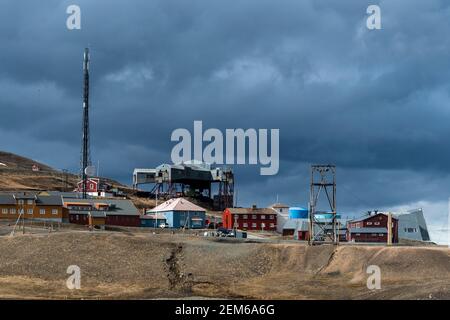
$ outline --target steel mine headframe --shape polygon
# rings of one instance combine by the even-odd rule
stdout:
[[[310,193],[309,210],[309,237],[309,244],[327,243],[338,244],[339,240],[339,234],[336,207],[336,169],[335,165],[311,165],[311,172]],[[324,211],[319,210],[319,202],[321,194],[326,200],[326,205],[328,209]]]

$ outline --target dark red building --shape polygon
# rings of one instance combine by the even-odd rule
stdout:
[[[352,220],[347,222],[347,240],[355,242],[374,242],[387,243],[388,235],[388,215],[383,213],[370,213],[369,215],[358,219]],[[392,242],[397,244],[398,240],[398,220],[392,216]]]
[[[309,240],[309,231],[302,230],[298,230],[297,239],[300,240],[305,241]]]
[[[141,226],[141,216],[139,215],[133,215],[113,214],[107,213],[106,218],[106,225],[115,226],[139,227]]]
[[[223,227],[228,229],[255,230],[275,231],[277,223],[277,213],[273,209],[267,208],[257,208],[255,205],[251,208],[228,208],[224,210],[222,219],[223,223]]]
[[[86,188],[86,192],[93,193],[98,192],[100,188],[100,180],[97,178],[88,178],[87,181]],[[77,184],[77,191],[79,192],[83,191],[82,190],[83,181],[79,181]]]
[[[105,225],[115,226],[141,227],[141,215],[140,213],[130,200],[122,199],[88,199],[64,198],[64,205],[69,211],[69,222],[77,224],[88,225],[89,223],[89,213],[105,213]]]

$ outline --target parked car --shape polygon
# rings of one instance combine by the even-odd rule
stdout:
[[[169,224],[165,222],[160,224],[159,223],[159,227],[163,229],[166,228],[170,227],[169,226]]]
[[[235,234],[233,230],[229,230],[223,227],[219,227],[217,230],[218,236],[221,237],[235,237]]]

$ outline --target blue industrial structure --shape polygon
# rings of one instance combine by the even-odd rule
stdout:
[[[290,207],[289,210],[289,219],[307,219],[308,217],[308,209],[307,209],[300,207]]]
[[[316,212],[315,217],[318,220],[332,220],[333,218],[333,213],[329,212]],[[341,214],[337,213],[336,214],[336,219],[341,219]]]

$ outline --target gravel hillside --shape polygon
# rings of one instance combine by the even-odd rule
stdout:
[[[200,237],[181,235],[124,234],[111,232],[95,233],[73,231],[38,235],[18,235],[14,237],[0,236],[0,298],[73,298],[110,299],[127,298],[140,299],[196,297],[278,299],[385,299],[427,299],[431,298],[450,299],[450,253],[448,248],[374,247],[341,246],[336,249],[331,246],[308,247],[298,243],[271,244],[205,239]],[[379,265],[382,275],[382,289],[373,291],[368,290],[366,269],[368,265]],[[81,290],[68,290],[65,283],[68,276],[65,271],[70,264],[81,267]]]

